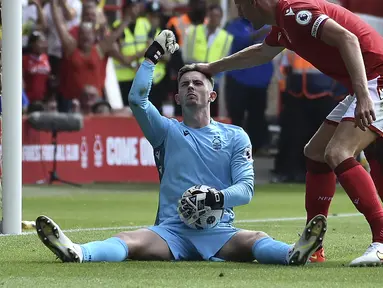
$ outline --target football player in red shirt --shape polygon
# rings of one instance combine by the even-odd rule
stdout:
[[[372,243],[364,254],[351,262],[351,266],[382,264],[383,260],[383,209],[374,184],[369,173],[353,157],[383,134],[383,39],[375,30],[352,13],[339,5],[332,4],[324,0],[234,0],[237,6],[257,30],[265,24],[274,26],[264,43],[251,46],[232,55],[212,63],[201,63],[196,65],[202,72],[214,74],[230,70],[247,68],[269,62],[285,48],[294,51],[324,73],[345,85],[350,91],[350,95],[333,110],[326,120],[306,146],[304,152],[307,159],[306,198],[307,221],[319,213],[327,216],[329,207],[335,191],[337,178],[358,210],[366,217],[372,232]]]

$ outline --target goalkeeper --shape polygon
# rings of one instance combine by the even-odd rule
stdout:
[[[122,232],[109,239],[82,244],[75,244],[65,235],[56,223],[46,216],[39,216],[36,221],[36,228],[41,241],[64,262],[117,262],[129,259],[140,260],[170,260],[257,261],[264,264],[303,265],[321,244],[326,228],[325,218],[319,214],[308,224],[298,242],[292,245],[277,241],[262,232],[244,230],[233,227],[234,214],[232,207],[244,205],[251,201],[254,190],[254,176],[251,144],[248,135],[239,127],[214,121],[210,116],[210,103],[216,100],[217,95],[213,90],[213,80],[199,71],[192,65],[183,67],[179,73],[179,93],[175,97],[177,104],[181,106],[183,115],[183,122],[161,116],[155,107],[148,101],[155,65],[166,52],[174,53],[179,47],[172,32],[164,29],[156,38],[145,54],[145,60],[141,65],[136,75],[129,96],[130,107],[143,132],[154,149],[154,155],[160,178],[159,206],[155,225],[150,227],[133,231]],[[196,184],[201,184],[216,188],[206,193],[206,199],[197,206],[225,209],[223,217],[218,225],[211,229],[199,230],[190,228],[183,223],[177,211],[179,201],[184,191]],[[182,206],[183,214],[193,216],[193,207]]]

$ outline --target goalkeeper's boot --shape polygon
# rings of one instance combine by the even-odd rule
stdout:
[[[350,266],[354,267],[373,266],[378,266],[383,265],[383,244],[381,243],[375,242],[370,245],[366,251],[362,256],[355,259],[350,263]]]
[[[82,262],[83,258],[83,254],[80,245],[74,243],[67,237],[56,223],[51,219],[46,216],[39,216],[36,220],[36,227],[37,233],[40,239],[44,244],[47,247],[63,262]]]
[[[312,263],[322,263],[326,261],[324,250],[324,249],[325,248],[321,247],[316,251],[315,251],[311,257],[310,256],[309,262]]]
[[[325,215],[317,215],[307,224],[300,238],[297,243],[296,242],[289,252],[287,257],[287,261],[288,265],[305,265],[314,252],[322,245],[323,240],[325,233],[327,229],[327,223]]]

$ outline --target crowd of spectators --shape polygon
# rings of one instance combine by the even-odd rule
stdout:
[[[136,72],[148,46],[162,29],[169,29],[174,32],[181,49],[171,56],[164,57],[157,65],[149,98],[159,111],[166,116],[183,116],[174,99],[177,89],[177,72],[185,64],[193,62],[211,62],[264,40],[272,27],[266,25],[258,31],[237,11],[233,1],[227,1],[227,7],[221,7],[219,0],[122,0],[117,10],[106,9],[114,0],[23,0],[22,20],[23,24],[23,59],[22,63],[23,81],[23,112],[44,111],[54,111],[92,115],[109,115],[114,114],[132,116],[127,99]],[[270,103],[279,103],[274,122],[282,129],[277,151],[274,182],[286,181],[301,182],[304,178],[303,160],[297,158],[301,153],[304,144],[326,115],[348,92],[317,73],[314,68],[293,53],[285,51],[274,61],[261,66],[215,76],[215,89],[221,100],[210,104],[212,117],[228,116],[232,123],[243,127],[248,133],[253,144],[253,153],[269,155],[272,138],[270,131],[270,119],[265,115]],[[327,0],[359,13],[379,29],[383,13],[370,17],[365,10],[367,6],[382,7],[379,0],[368,0],[366,5],[359,5],[359,0]],[[107,75],[113,72],[118,83],[117,87],[122,105],[116,109],[109,100],[115,96],[113,91],[109,91],[106,83]],[[315,77],[312,82],[314,89],[321,87],[326,90],[310,92],[310,81],[304,81],[308,87],[303,87],[299,80],[312,72]],[[291,162],[297,163],[299,167],[291,169]],[[315,95],[330,96],[330,98],[316,97]],[[297,73],[303,67],[304,73]],[[325,88],[327,82],[331,90]],[[113,70],[108,69],[111,63]],[[303,125],[298,127],[297,122]]]

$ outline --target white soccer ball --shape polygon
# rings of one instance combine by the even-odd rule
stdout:
[[[194,185],[187,190],[183,193],[182,198],[187,198],[191,196],[196,196],[194,201],[189,201],[189,204],[193,206],[194,210],[191,218],[187,220],[180,213],[180,209],[177,209],[182,220],[188,227],[195,229],[201,230],[206,229],[210,229],[216,226],[220,221],[224,213],[224,209],[212,209],[208,206],[205,206],[205,199],[206,195],[205,192],[209,192],[210,187],[206,185]],[[188,199],[193,199],[192,197]]]

